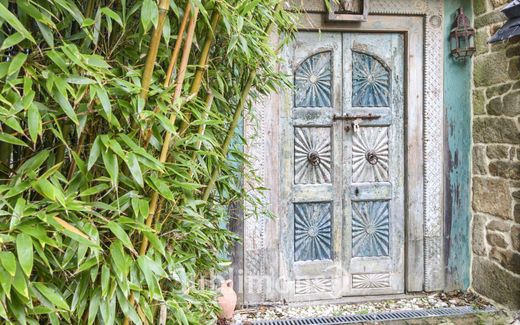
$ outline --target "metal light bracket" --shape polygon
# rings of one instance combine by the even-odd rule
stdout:
[[[349,12],[347,6],[353,2],[353,0],[341,0],[341,5],[338,5],[335,0],[330,0],[330,6],[331,10],[329,12],[327,19],[329,21],[341,21],[364,22],[368,20],[369,6],[369,0],[362,0],[362,13],[353,13]]]

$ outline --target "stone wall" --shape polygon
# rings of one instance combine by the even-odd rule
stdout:
[[[474,59],[473,119],[473,156],[472,181],[473,195],[472,199],[473,215],[472,248],[473,252],[472,273],[472,285],[476,291],[512,308],[520,308],[520,37],[503,44],[487,45],[487,39],[502,25],[505,18],[498,10],[509,1],[505,0],[474,0],[474,7],[477,53]]]

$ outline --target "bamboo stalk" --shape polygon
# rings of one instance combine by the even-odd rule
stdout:
[[[199,11],[198,7],[195,7],[189,26],[180,66],[178,76],[176,82],[177,82],[175,92],[172,101],[174,103],[179,99],[182,92],[182,86],[185,76],[190,52]],[[147,228],[152,226],[158,206],[159,198],[159,192],[153,191],[149,207],[149,214],[146,220]],[[159,160],[162,164],[165,162],[167,158],[171,140],[172,134],[168,132],[164,135],[163,144]],[[143,236],[140,247],[139,254],[141,257],[146,253],[148,246],[148,237]],[[170,116],[170,122],[174,125],[176,117],[176,111],[173,111]],[[132,290],[129,299],[130,304],[133,305],[135,301],[135,297]],[[129,325],[129,318],[125,317],[123,325]]]
[[[147,57],[145,63],[142,79],[140,97],[146,101],[151,81],[159,47],[165,20],[168,11],[170,6],[170,0],[161,0],[159,4],[159,15],[158,24],[153,33]],[[129,300],[132,307],[135,301],[135,297],[132,291]],[[123,322],[124,325],[128,325],[130,321],[126,315]]]
[[[156,60],[159,46],[162,35],[163,28],[167,13],[169,9],[170,4],[170,0],[161,0],[159,6],[159,15],[157,28],[155,29],[153,34],[151,40],[147,57],[145,63],[142,80],[140,96],[142,98],[145,100],[147,99],[153,73],[154,67]]]
[[[190,2],[188,1],[184,12],[184,16],[180,26],[178,34],[169,64],[164,82],[164,87],[169,87],[174,68],[177,61],[180,49],[182,43],[183,37],[190,14],[191,8]]]
[[[206,98],[205,105],[205,110],[202,116],[202,120],[206,120],[208,118],[214,98],[214,95],[211,93],[209,93]],[[200,150],[202,144],[202,140],[198,139],[196,142],[194,147],[194,151],[192,155],[192,159],[193,161],[196,159],[197,151]],[[206,123],[202,123],[199,127],[197,133],[198,136],[201,137],[204,135],[206,127]],[[190,170],[190,177],[193,177],[194,172]]]
[[[218,23],[220,19],[220,14],[215,10],[212,15],[211,22],[211,33],[207,37],[204,44],[198,64],[197,70],[195,74],[193,82],[190,89],[190,95],[196,96],[200,90],[202,85],[202,81],[204,74],[207,69],[207,65],[209,60],[209,54],[211,46],[215,37],[216,29]],[[189,126],[189,122],[191,118],[191,112],[187,112],[185,119],[182,123],[179,132],[179,137],[182,137]]]
[[[230,144],[234,135],[235,130],[238,125],[241,116],[251,89],[255,78],[257,73],[256,69],[251,72],[248,78],[240,99],[234,114],[233,119],[230,125],[223,144],[222,148],[222,154],[225,158],[228,153]],[[219,173],[219,169],[215,168],[212,172],[210,179],[203,193],[202,200],[205,201],[208,199],[210,194],[214,187]]]
[[[242,91],[242,93],[231,123],[228,130],[223,146],[222,154],[225,158],[228,153],[230,144],[234,135],[237,126],[244,110],[245,106],[247,100],[255,78],[257,74],[258,64],[250,74],[248,78],[245,86]],[[209,198],[210,194],[214,187],[216,183],[217,178],[219,174],[219,169],[215,168],[212,172],[210,179],[204,191],[202,196],[202,200],[205,201]],[[265,31],[266,35],[268,36],[271,34],[275,24],[271,21]],[[279,2],[275,8],[275,12],[280,11],[283,2]]]
[[[198,15],[199,11],[198,7],[195,7],[192,18],[191,18],[188,30],[179,68],[179,72],[177,76],[175,89],[172,101],[175,104],[180,97],[187,69],[190,54]],[[145,136],[144,145],[144,149],[148,146],[152,133],[151,127],[147,132]],[[177,113],[176,111],[173,111],[170,116],[171,125],[175,124]],[[159,108],[158,107],[154,110],[154,114],[158,112]],[[166,135],[171,138],[168,132]],[[173,61],[172,59],[170,63]]]
[[[175,91],[172,101],[174,103],[179,99],[182,91],[182,84],[183,84],[190,51],[198,13],[198,8],[195,8],[188,32],[186,42],[184,49]],[[146,225],[150,227],[154,219],[158,205],[159,193],[155,191],[152,196],[149,208],[149,215],[146,221]],[[166,132],[164,136],[162,149],[160,154],[159,161],[162,163],[166,162],[168,155],[172,135],[170,132]],[[147,237],[144,237],[141,243],[140,252],[139,250],[140,255],[145,255],[148,245],[148,241]],[[173,111],[170,116],[170,123],[174,125],[177,115],[176,111]]]

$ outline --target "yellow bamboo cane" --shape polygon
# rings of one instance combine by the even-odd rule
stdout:
[[[195,7],[192,18],[189,25],[185,43],[182,54],[181,61],[179,67],[179,71],[177,76],[175,89],[174,94],[172,98],[172,103],[176,104],[176,101],[179,99],[182,92],[182,88],[186,74],[189,57],[191,51],[196,24],[199,11],[198,7]],[[152,135],[152,131],[150,128],[145,135],[144,147],[145,149],[148,145]],[[170,116],[171,124],[175,124],[175,121],[178,113],[174,110]],[[172,60],[170,61],[170,65],[175,64],[173,57],[175,55],[175,51],[172,56]],[[158,112],[159,108],[154,109],[154,113]],[[167,133],[167,138],[172,136]],[[169,86],[169,80],[168,83]]]
[[[190,52],[199,11],[197,6],[195,8],[188,28],[188,32],[186,37],[186,41],[176,82],[176,87],[172,102],[175,103],[180,97],[185,76]],[[159,197],[159,192],[153,191],[149,207],[149,214],[146,220],[147,227],[151,227],[154,220],[158,205]],[[171,133],[167,132],[164,137],[163,144],[159,160],[162,164],[165,162],[167,157],[171,139]],[[142,239],[139,254],[141,257],[146,253],[148,246],[148,238],[144,236]],[[174,125],[176,117],[176,113],[174,110],[170,117],[170,122]],[[130,304],[133,305],[135,301],[135,297],[133,292],[131,292],[129,299]],[[129,318],[125,317],[123,325],[129,325]]]

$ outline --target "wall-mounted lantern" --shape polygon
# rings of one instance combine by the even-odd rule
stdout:
[[[450,36],[450,42],[451,54],[456,60],[460,60],[462,61],[472,56],[476,52],[475,41],[476,30],[471,26],[469,18],[464,14],[463,8],[459,8],[451,31]]]

